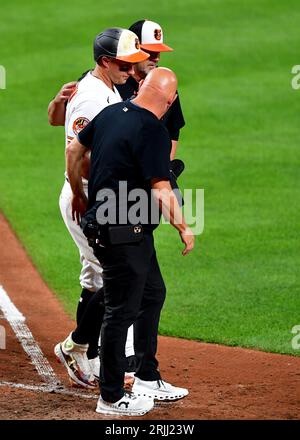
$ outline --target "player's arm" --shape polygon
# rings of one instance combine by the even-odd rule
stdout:
[[[187,225],[183,216],[181,208],[168,180],[152,179],[151,182],[151,186],[154,191],[153,192],[154,198],[159,205],[163,215],[170,222],[173,227],[177,229],[180,235],[181,239],[185,246],[185,247],[182,253],[185,256],[193,249],[194,245],[194,236],[191,230]]]
[[[65,122],[66,103],[73,92],[76,86],[77,82],[69,82],[71,83],[64,84],[54,99],[49,103],[48,108],[48,120],[50,125],[57,126],[64,126]]]
[[[68,145],[66,149],[66,168],[68,177],[72,190],[73,194],[72,207],[72,217],[75,222],[75,219],[79,225],[81,216],[85,213],[87,206],[87,199],[83,189],[81,174],[82,162],[85,154],[87,150],[85,146],[80,143],[77,138],[74,138]]]
[[[81,101],[77,103],[68,121],[66,128],[67,135],[69,140],[70,140],[76,137],[102,109],[102,107],[99,102],[94,100],[94,96],[91,94],[87,94],[82,96]],[[90,152],[87,147],[85,153],[82,163],[81,176],[88,180],[89,176],[90,160]]]

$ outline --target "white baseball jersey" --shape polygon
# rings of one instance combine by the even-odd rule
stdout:
[[[89,72],[77,85],[76,89],[71,96],[67,105],[65,123],[66,145],[103,109],[109,105],[122,101],[122,99],[117,89],[112,90],[101,80],[94,76]]]

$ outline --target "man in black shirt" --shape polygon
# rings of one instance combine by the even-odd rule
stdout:
[[[160,53],[173,51],[173,49],[166,45],[163,41],[163,30],[159,24],[149,20],[139,20],[131,25],[129,29],[137,35],[139,39],[141,48],[151,56],[145,61],[137,63],[133,66],[134,74],[128,78],[127,82],[123,85],[116,85],[117,88],[123,100],[129,99],[134,95],[136,96],[140,83],[152,69],[156,68],[160,59]],[[179,139],[180,129],[184,127],[185,123],[180,103],[179,96],[177,97],[172,105],[163,117],[162,120],[168,130],[172,143],[172,147],[170,156],[171,160],[175,158],[177,144]]]
[[[182,398],[189,393],[186,389],[172,386],[161,379],[156,358],[157,336],[160,313],[165,297],[165,287],[156,257],[153,240],[153,230],[157,225],[156,221],[152,222],[150,216],[142,221],[142,226],[131,224],[129,214],[131,206],[127,205],[128,219],[122,227],[118,214],[114,219],[104,223],[101,208],[108,199],[102,196],[113,191],[117,197],[112,199],[115,208],[124,205],[131,190],[145,190],[149,195],[151,189],[156,190],[154,197],[165,215],[179,232],[181,239],[185,246],[183,256],[192,250],[194,243],[194,236],[183,219],[176,197],[171,188],[169,166],[170,139],[167,131],[160,119],[170,106],[176,97],[177,80],[175,74],[168,69],[160,68],[153,70],[147,77],[135,99],[107,107],[86,127],[79,134],[67,147],[67,170],[74,196],[73,201],[73,211],[75,216],[81,215],[85,212],[87,200],[83,190],[79,172],[82,159],[87,148],[91,148],[91,171],[89,183],[89,195],[88,210],[84,218],[99,222],[100,238],[94,250],[103,268],[105,312],[101,333],[101,360],[100,383],[101,392],[96,411],[107,415],[142,415],[153,408],[153,399],[170,400]],[[136,377],[132,390],[134,394],[127,394],[123,388],[125,362],[124,351],[127,329],[134,322],[135,324],[135,346],[137,361]],[[120,192],[120,180],[127,183],[127,193]],[[143,227],[143,233],[137,239],[126,232],[140,233]],[[118,235],[121,229],[126,235]]]

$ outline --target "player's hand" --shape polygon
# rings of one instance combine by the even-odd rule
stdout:
[[[187,227],[186,226],[185,230],[179,233],[181,238],[181,241],[184,243],[185,247],[182,253],[183,256],[187,255],[193,249],[194,245],[194,239],[195,241],[194,235],[191,229]]]
[[[58,103],[61,102],[66,102],[69,98],[75,89],[77,83],[78,82],[74,81],[72,82],[71,82],[64,84],[56,96],[54,100],[54,101]]]
[[[72,201],[72,218],[74,222],[75,220],[79,226],[81,218],[85,213],[87,208],[88,199],[84,196],[74,195]]]

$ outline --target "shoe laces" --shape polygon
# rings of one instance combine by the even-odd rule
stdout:
[[[132,400],[136,400],[137,398],[137,396],[133,395],[135,394],[127,390],[124,392],[124,396],[122,397],[128,398]]]

